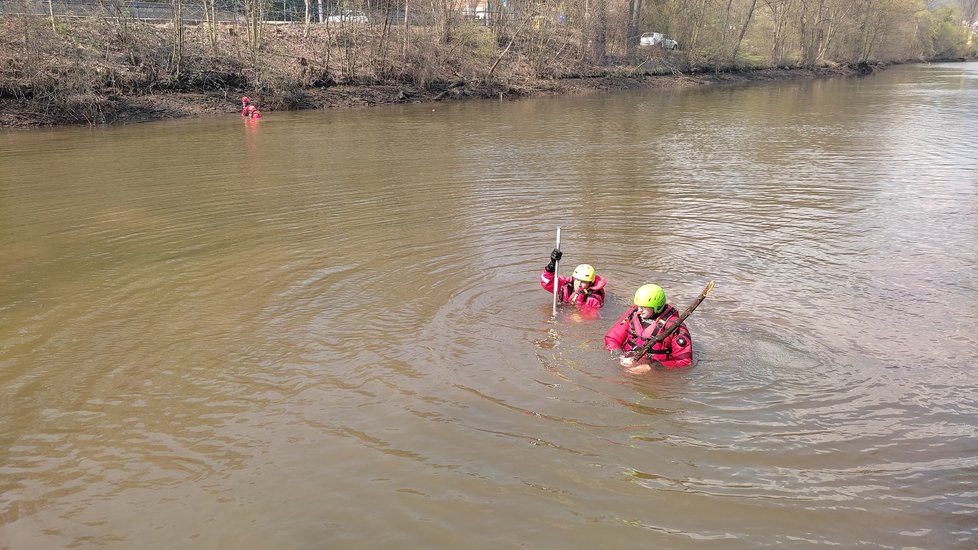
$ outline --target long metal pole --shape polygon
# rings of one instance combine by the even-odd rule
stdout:
[[[557,285],[559,277],[559,269],[558,267],[559,261],[555,261],[555,266],[553,284],[553,299],[552,316],[556,318],[557,310],[557,295],[559,290]],[[556,235],[556,248],[560,249],[560,228],[558,225]]]

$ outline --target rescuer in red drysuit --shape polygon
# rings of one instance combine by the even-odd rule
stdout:
[[[558,292],[557,297],[559,302],[576,304],[589,309],[597,309],[602,307],[605,296],[604,289],[606,282],[603,277],[596,275],[594,268],[588,264],[581,264],[576,267],[571,277],[565,277],[555,276],[556,264],[562,256],[562,252],[556,248],[551,252],[550,261],[544,269],[540,277],[540,285],[549,292],[554,293],[554,279],[556,278]]]
[[[250,99],[248,96],[244,96],[241,98],[242,106],[241,115],[244,116],[248,116],[248,108],[250,104]]]
[[[636,292],[633,300],[634,306],[628,309],[605,334],[605,347],[616,357],[620,358],[620,364],[632,373],[647,373],[657,363],[668,369],[686,367],[692,363],[693,353],[691,336],[685,323],[662,341],[654,346],[646,355],[637,361],[629,355],[630,351],[653,339],[665,328],[678,321],[680,315],[676,308],[666,302],[666,297],[662,288],[651,283],[640,287]]]
[[[249,104],[246,109],[246,117],[254,119],[258,119],[262,117],[261,112],[253,104]]]

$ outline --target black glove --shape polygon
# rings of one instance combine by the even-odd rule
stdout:
[[[556,247],[551,253],[550,258],[550,263],[545,267],[545,271],[549,273],[554,273],[556,268],[556,263],[560,260],[562,256],[562,252]]]

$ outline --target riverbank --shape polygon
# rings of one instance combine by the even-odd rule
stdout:
[[[434,91],[401,85],[340,85],[305,90],[303,102],[296,109],[359,108],[385,104],[489,99],[510,99],[535,96],[620,91],[647,88],[676,88],[717,84],[824,78],[865,74],[865,69],[847,66],[811,68],[762,69],[721,72],[705,71],[667,75],[603,75],[542,80],[514,83],[501,82],[490,85],[460,82],[447,90]],[[250,93],[246,88],[224,92],[199,92],[166,91],[153,94],[127,95],[113,94],[98,99],[99,117],[80,121],[75,118],[52,118],[43,105],[28,99],[0,98],[0,127],[17,128],[86,124],[124,124],[225,113],[236,113],[240,108],[239,95]],[[265,117],[274,116],[275,111],[265,108]]]
[[[15,128],[68,125],[124,124],[238,111],[240,95],[250,95],[268,117],[281,110],[355,108],[381,104],[512,98],[648,88],[681,87],[726,83],[819,78],[865,74],[878,69],[879,65],[832,64],[816,68],[767,68],[729,67],[722,69],[694,63],[688,54],[649,49],[631,63],[611,55],[603,66],[587,63],[582,56],[572,59],[553,58],[543,65],[530,47],[505,49],[483,28],[464,28],[457,39],[467,50],[439,51],[439,45],[417,39],[417,48],[394,55],[370,45],[383,44],[384,37],[370,34],[372,28],[315,28],[307,35],[299,25],[276,28],[262,39],[261,47],[249,52],[249,42],[230,26],[213,42],[200,26],[183,30],[180,64],[173,64],[172,26],[134,23],[123,29],[97,22],[73,24],[55,31],[36,18],[0,26],[0,117],[0,127]],[[341,49],[356,43],[357,53]]]

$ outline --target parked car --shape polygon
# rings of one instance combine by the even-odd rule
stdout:
[[[361,11],[345,10],[338,14],[332,14],[327,17],[327,21],[331,23],[367,23],[368,19],[365,13]]]
[[[658,32],[651,32],[645,33],[640,37],[640,46],[659,46],[665,49],[672,50],[678,49],[678,42]]]

